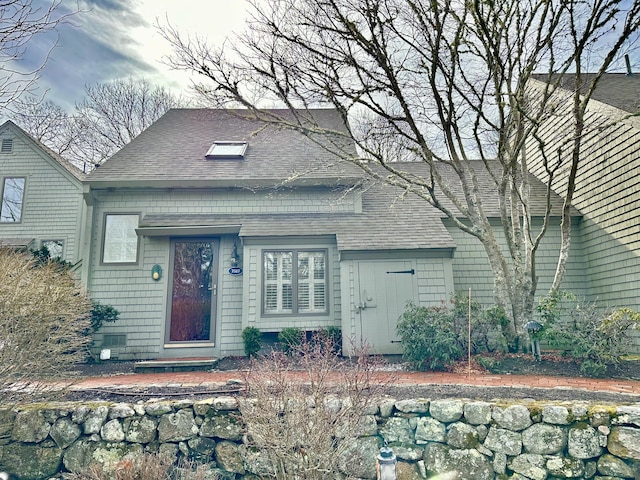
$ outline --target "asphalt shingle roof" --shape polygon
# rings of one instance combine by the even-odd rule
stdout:
[[[266,126],[260,121],[248,120],[226,110],[179,109],[170,111],[87,178],[93,187],[129,187],[178,185],[182,187],[202,187],[277,188],[295,172],[305,173],[303,178],[322,185],[342,184],[362,190],[362,211],[350,213],[341,212],[225,215],[148,215],[143,218],[140,228],[238,226],[239,236],[289,236],[334,235],[340,251],[365,250],[446,249],[455,248],[455,243],[441,220],[442,213],[414,194],[402,195],[402,190],[367,178],[358,166],[341,161],[321,146],[295,131]],[[244,159],[225,159],[205,160],[205,154],[214,141],[233,141],[247,140],[249,145]],[[486,213],[490,216],[499,216],[494,183],[480,161],[474,164]],[[341,118],[334,110],[316,110],[312,113],[321,124],[338,131],[344,128]],[[543,213],[546,189],[542,183],[532,177],[533,214]],[[409,171],[414,175],[429,178],[429,168],[423,162],[396,164],[400,170]],[[442,172],[448,184],[455,190],[460,182],[452,170],[444,168]],[[555,206],[561,206],[560,198],[554,198]],[[346,145],[354,153],[356,148]]]
[[[618,73],[605,73],[600,79],[597,86],[592,95],[592,99],[617,108],[629,113],[638,113],[640,110],[640,73],[630,75]],[[561,87],[573,91],[575,87],[576,74],[565,74],[562,80]],[[531,77],[542,82],[546,82],[549,77],[545,74],[535,74]],[[585,74],[583,85],[585,85],[593,79],[593,74]]]
[[[121,186],[136,184],[141,186],[160,182],[180,184],[186,186],[197,183],[211,185],[231,184],[249,186],[280,182],[293,176],[302,174],[310,182],[339,183],[342,178],[359,174],[356,167],[343,167],[339,169],[335,166],[335,157],[327,150],[295,130],[280,128],[263,122],[242,117],[244,111],[205,109],[175,109],[169,111],[157,121],[87,177],[88,181],[95,185],[106,184]],[[205,159],[205,155],[215,141],[249,141],[244,159]],[[345,127],[337,111],[328,109],[311,110],[319,125],[339,131],[344,131]],[[348,149],[355,153],[354,146],[343,140],[337,140]],[[286,110],[269,110],[275,114],[286,115]]]

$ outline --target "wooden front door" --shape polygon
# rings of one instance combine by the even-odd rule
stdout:
[[[170,343],[201,342],[212,342],[214,338],[215,314],[215,307],[217,292],[217,263],[218,243],[217,239],[206,238],[202,239],[174,239],[171,243],[172,252],[170,269],[171,273],[167,336],[166,340]]]

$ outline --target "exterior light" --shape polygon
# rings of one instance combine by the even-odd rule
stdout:
[[[532,349],[532,353],[536,361],[541,361],[541,354],[538,336],[537,333],[542,329],[543,325],[536,321],[532,320],[523,325],[527,331],[529,335]]]
[[[237,245],[235,241],[234,242],[232,249],[230,261],[230,266],[233,268],[238,267],[240,261],[240,257],[237,250]]]
[[[380,449],[379,454],[376,459],[377,480],[397,480],[396,467],[397,459],[391,448],[386,445]]]
[[[154,281],[158,281],[161,279],[162,275],[162,269],[160,265],[157,264],[152,267],[151,274],[151,276]]]

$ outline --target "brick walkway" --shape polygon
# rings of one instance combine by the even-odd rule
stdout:
[[[409,385],[433,384],[438,385],[468,385],[502,387],[540,388],[549,389],[573,389],[585,391],[594,391],[633,394],[640,395],[640,381],[563,377],[480,374],[474,373],[469,375],[440,372],[394,372],[394,383]],[[79,389],[122,388],[126,389],[150,387],[199,387],[206,388],[219,387],[232,380],[241,380],[244,373],[236,371],[226,372],[185,372],[132,374],[87,378],[75,383],[72,389]]]

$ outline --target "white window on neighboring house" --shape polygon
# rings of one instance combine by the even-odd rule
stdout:
[[[106,214],[104,223],[103,248],[102,262],[112,264],[131,264],[137,262],[138,242],[138,237],[135,230],[138,226],[139,220],[139,214]]]
[[[327,291],[328,278],[326,269],[327,261],[327,250],[278,250],[276,251],[263,251],[263,313],[269,315],[306,314],[324,314],[328,312]]]
[[[62,259],[63,255],[63,251],[64,243],[62,240],[43,240],[41,243],[42,246],[47,248],[47,250],[51,259]]]
[[[7,177],[3,179],[2,190],[2,204],[0,210],[0,222],[5,223],[19,223],[22,219],[24,194],[26,179],[23,177]]]

